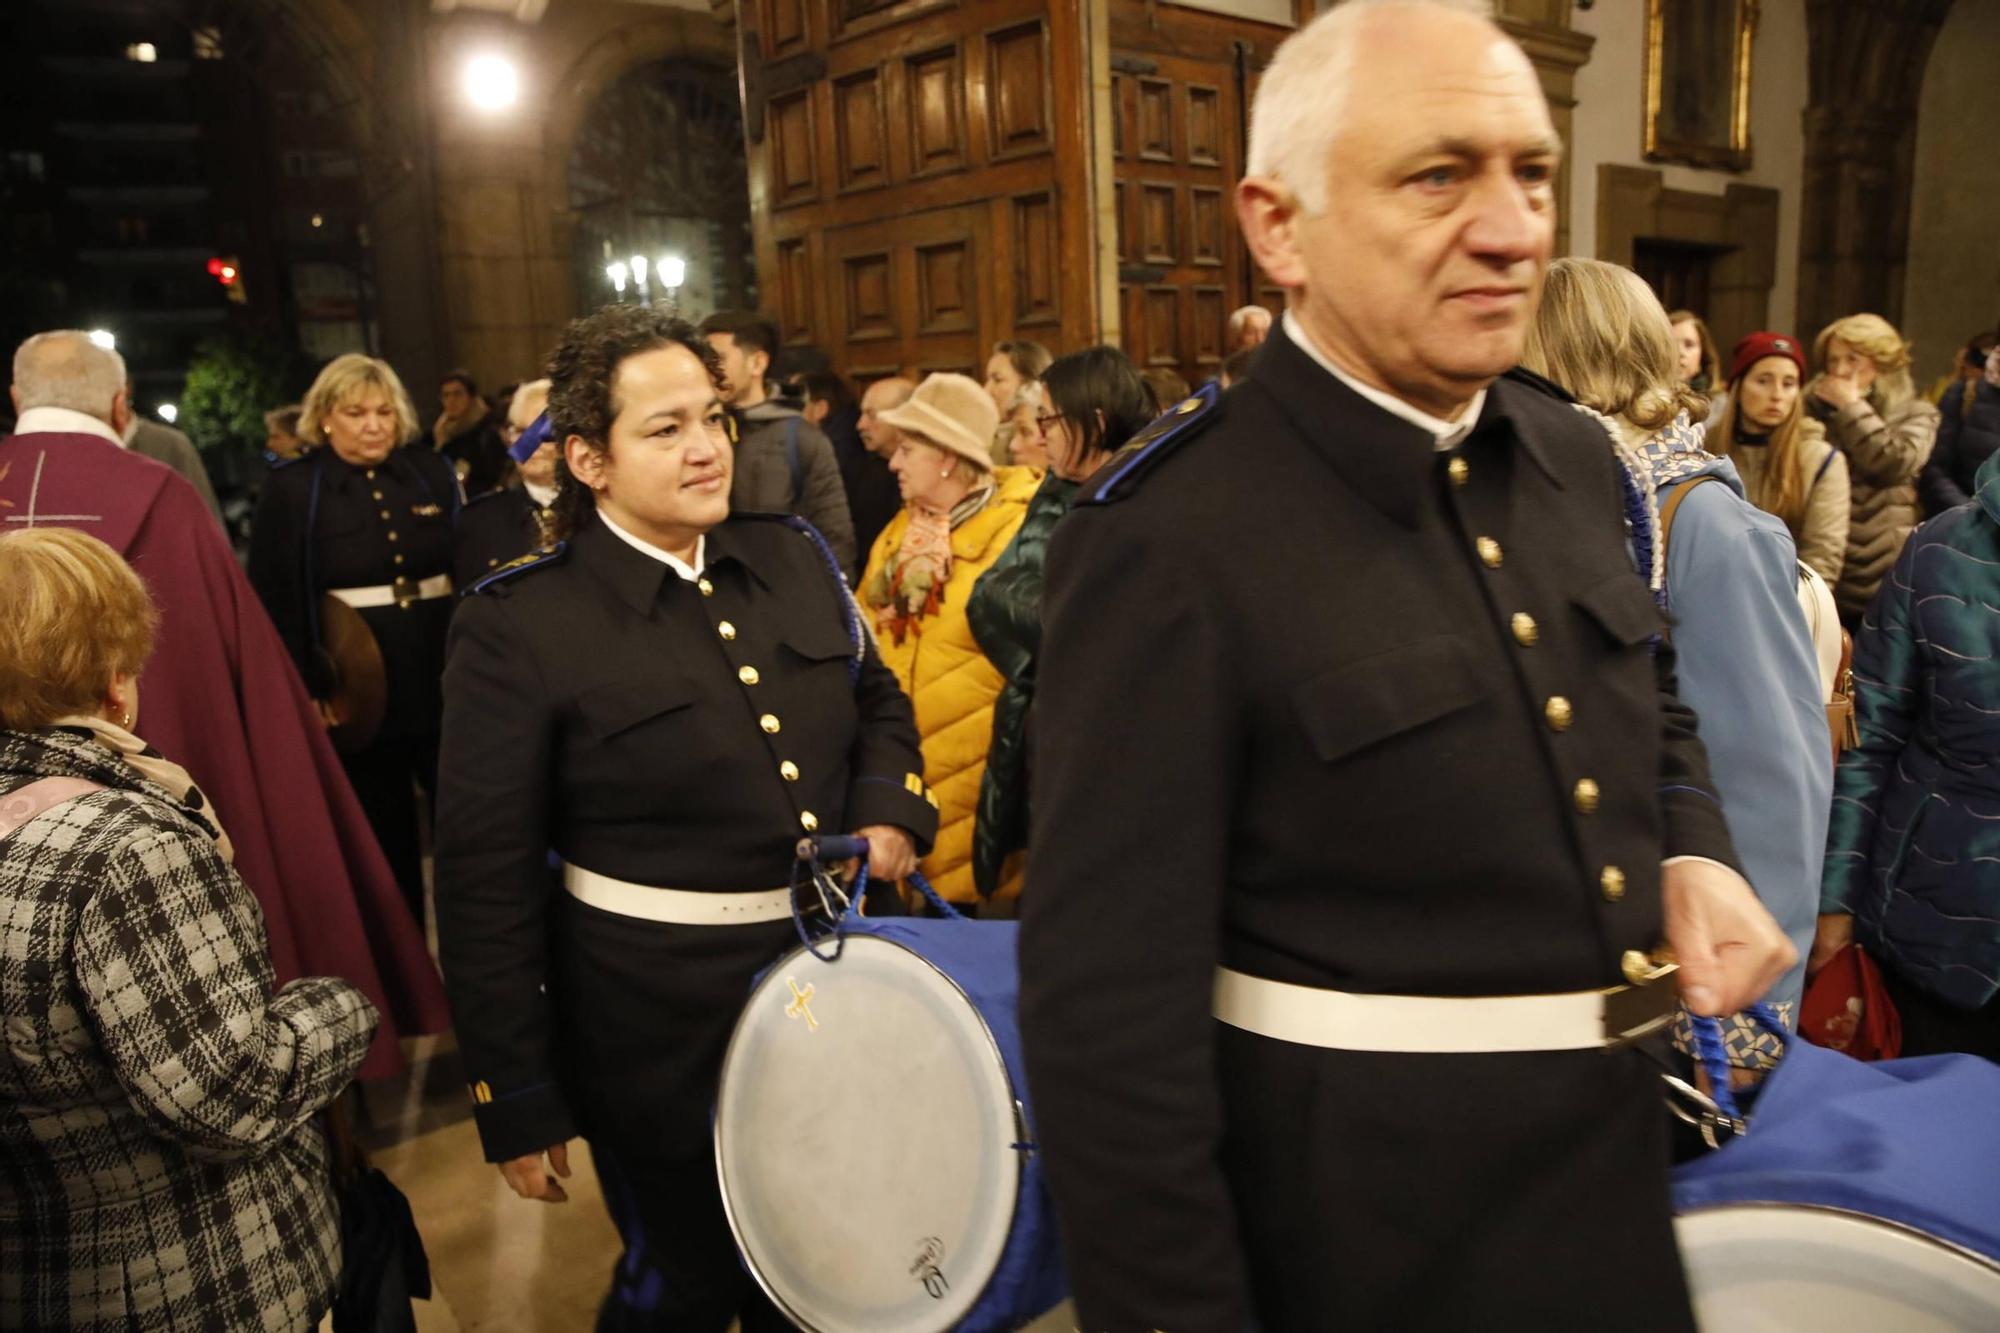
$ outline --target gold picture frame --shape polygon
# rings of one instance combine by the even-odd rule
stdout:
[[[1646,0],[1645,68],[1643,82],[1643,156],[1648,161],[1681,163],[1702,168],[1745,171],[1753,164],[1750,125],[1752,54],[1759,9],[1758,0]]]

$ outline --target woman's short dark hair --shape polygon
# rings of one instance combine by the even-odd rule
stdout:
[[[570,323],[545,368],[551,383],[547,410],[558,446],[573,435],[600,453],[608,448],[610,428],[620,409],[612,390],[617,370],[628,357],[677,344],[698,357],[712,382],[719,386],[722,380],[721,361],[693,325],[659,309],[616,303]],[[557,468],[558,496],[555,505],[560,536],[571,536],[596,506],[590,491],[571,475],[566,457],[560,455]]]
[[[807,402],[826,401],[835,412],[858,405],[858,401],[852,389],[843,377],[833,372],[821,370],[806,372],[799,377]]]
[[[1099,346],[1066,355],[1051,362],[1041,377],[1053,410],[1079,445],[1080,456],[1115,451],[1157,416],[1151,391],[1130,359],[1117,347]]]

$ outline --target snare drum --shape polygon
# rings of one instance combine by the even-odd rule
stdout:
[[[714,1126],[717,1165],[725,1209],[747,1267],[786,1316],[813,1333],[919,1333],[1016,1329],[1061,1302],[1066,1293],[1051,1210],[1042,1184],[1016,1024],[1018,927],[1012,922],[848,918],[839,957],[829,962],[803,946],[779,961],[756,985],[724,1059]]]

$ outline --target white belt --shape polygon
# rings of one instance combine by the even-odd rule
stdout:
[[[438,574],[419,581],[400,579],[389,585],[329,590],[329,594],[353,608],[362,609],[408,604],[417,601],[448,597],[453,591],[452,577],[447,574]]]
[[[1274,981],[1218,967],[1213,996],[1213,1016],[1232,1026],[1273,1039],[1337,1050],[1437,1054],[1495,1053],[1603,1048],[1659,1028],[1671,1017],[1671,987],[1646,997],[1655,1013],[1641,1014],[1621,1033],[1606,1005],[1652,988],[1619,987],[1606,991],[1470,998],[1349,993]]]
[[[750,924],[789,919],[792,914],[792,891],[788,888],[747,892],[701,892],[659,888],[620,881],[565,862],[562,875],[566,890],[579,901],[604,911],[669,924],[712,926]]]

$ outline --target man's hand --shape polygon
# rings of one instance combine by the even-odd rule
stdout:
[[[1830,913],[1818,916],[1816,932],[1807,965],[1807,975],[1809,979],[1825,967],[1839,951],[1854,942],[1854,924],[1852,914]]]
[[[875,825],[857,829],[854,836],[865,838],[869,845],[869,872],[872,880],[897,881],[911,875],[917,868],[917,857],[912,836],[901,828],[885,825]],[[851,882],[858,866],[851,860],[843,868],[846,876]]]
[[[543,1153],[538,1152],[499,1163],[500,1172],[508,1185],[519,1197],[554,1203],[566,1202],[568,1197],[555,1177],[568,1178],[571,1173],[567,1157],[567,1140],[550,1146],[546,1150],[548,1168],[543,1165]]]
[[[1760,998],[1797,960],[1796,950],[1741,875],[1712,861],[1687,859],[1662,867],[1662,895],[1665,932],[1679,964],[1679,983],[1685,1004],[1696,1014],[1713,1017],[1738,1012]]]
[[[1852,378],[1824,374],[1813,383],[1813,395],[1821,401],[1836,409],[1842,409],[1859,400],[1862,395]]]

